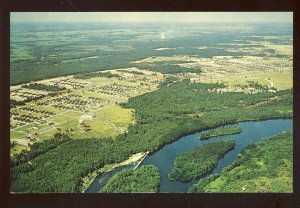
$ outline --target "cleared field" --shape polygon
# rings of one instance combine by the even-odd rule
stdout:
[[[26,47],[20,48],[12,46],[14,49],[10,56],[10,57],[12,61],[17,60],[24,60],[33,59],[35,58]]]
[[[11,131],[10,138],[18,139],[19,138],[23,138],[27,135],[25,133],[17,131]]]
[[[171,76],[179,78],[189,78],[192,82],[213,83],[220,82],[228,85],[228,91],[246,92],[246,93],[258,91],[257,89],[250,89],[249,82],[255,82],[271,90],[279,90],[288,89],[293,87],[293,76],[292,57],[290,53],[286,52],[281,54],[289,57],[290,58],[282,57],[284,58],[272,57],[250,56],[233,57],[235,56],[215,56],[211,58],[206,58],[195,56],[161,56],[143,59],[135,63],[155,63],[178,62],[185,62],[187,63],[176,64],[186,68],[197,68],[201,69],[201,73],[194,73],[176,74]],[[282,45],[286,47],[291,47],[288,45]]]
[[[69,116],[61,115],[57,115],[55,116],[54,116],[48,119],[49,122],[59,123],[64,122],[71,119]]]
[[[86,129],[82,132],[77,132],[74,136],[74,138],[105,138],[112,137],[112,138],[118,135],[119,134],[118,129],[115,129],[113,125],[107,124],[99,121],[91,120],[87,120],[86,122],[85,120]]]
[[[40,141],[44,140],[48,140],[50,138],[56,133],[58,132],[58,130],[54,128],[48,130],[41,132],[43,133],[38,133],[37,137],[38,137]]]
[[[222,82],[228,85],[233,89],[235,87],[240,85],[247,86],[247,85],[249,81],[253,81],[257,82],[262,85],[270,87],[271,85],[269,81],[271,81],[276,89],[281,90],[288,89],[293,87],[293,76],[292,71],[288,71],[290,72],[271,72],[263,74],[258,72],[250,73],[252,72],[238,74],[236,75],[225,76],[212,78],[205,78],[201,79],[201,82],[206,83],[218,82]]]
[[[100,110],[95,113],[97,118],[97,120],[110,123],[114,123],[117,126],[122,127],[126,127],[128,124],[129,123],[133,121],[133,114],[131,110],[122,108],[120,106],[113,104],[109,103],[109,104],[104,105],[102,110]]]
[[[221,55],[213,56],[209,58],[201,55],[192,55],[154,56],[135,61],[136,64],[143,64],[149,66],[152,64],[164,64],[169,62],[184,68],[197,68],[201,69],[201,73],[194,73],[176,74],[171,76],[181,79],[190,77],[191,81],[209,83],[222,82],[229,85],[228,90],[233,91],[250,93],[254,92],[258,92],[257,89],[249,91],[248,81],[256,82],[272,90],[279,90],[288,89],[293,87],[293,53],[292,36],[250,36],[248,40],[234,40],[238,42],[219,43],[214,49],[222,50],[234,53],[241,54],[235,56]]]
[[[134,121],[134,116],[132,110],[120,107],[117,103],[126,102],[130,97],[145,93],[156,89],[159,81],[163,80],[163,76],[159,74],[153,75],[148,80],[148,75],[140,74],[131,74],[131,68],[122,71],[112,70],[112,73],[117,73],[120,77],[107,78],[99,77],[87,79],[76,79],[71,76],[66,77],[62,77],[40,81],[35,83],[42,83],[47,86],[55,85],[66,88],[66,90],[53,94],[40,90],[24,90],[21,85],[12,87],[13,92],[10,99],[22,98],[24,100],[33,99],[33,101],[25,102],[25,105],[16,106],[11,108],[11,140],[20,145],[12,151],[13,154],[27,148],[28,143],[33,143],[37,141],[51,139],[56,132],[66,132],[71,135],[73,139],[84,138],[115,138],[117,135],[126,131],[128,125]]]

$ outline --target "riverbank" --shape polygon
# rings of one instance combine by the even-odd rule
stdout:
[[[187,132],[176,137],[172,140],[162,144],[152,151],[149,151],[149,156],[154,154],[165,146],[174,142],[180,139],[181,138],[186,136],[204,131],[210,130],[222,127],[232,125],[236,125],[240,122],[251,122],[264,121],[268,121],[281,119],[286,120],[293,119],[293,116],[285,116],[287,117],[281,116],[277,116],[279,117],[274,116],[274,117],[263,118],[249,119],[243,119],[230,122],[224,122],[223,124],[219,124],[209,127],[200,127]]]
[[[292,122],[289,118],[288,120],[272,120],[257,122],[242,122],[238,124],[244,129],[242,133],[234,136],[236,143],[236,147],[227,153],[224,157],[220,159],[216,168],[212,171],[207,174],[193,180],[189,182],[177,182],[179,181],[171,182],[168,178],[168,174],[173,167],[174,161],[177,155],[183,152],[190,151],[193,147],[197,147],[213,142],[230,139],[233,138],[230,136],[223,136],[202,141],[199,138],[199,134],[197,133],[183,137],[173,143],[166,146],[162,149],[148,157],[142,165],[147,165],[151,164],[157,166],[159,169],[162,177],[160,187],[160,192],[165,193],[186,193],[189,188],[200,180],[212,174],[218,173],[224,168],[231,164],[240,152],[251,143],[254,143],[265,137],[269,137],[280,132],[292,129]]]
[[[99,174],[112,171],[113,169],[133,163],[137,162],[143,158],[147,153],[140,152],[132,155],[126,160],[119,163],[117,163],[106,165],[90,173],[86,176],[82,178],[81,179],[82,183],[79,189],[79,192],[84,193],[86,190],[92,183]]]
[[[116,163],[103,166],[103,167],[92,172],[80,180],[82,185],[78,187],[80,187],[79,192],[84,193],[90,186],[99,174],[109,172],[119,167],[127,165],[139,161],[144,157],[147,152],[142,152],[135,154],[131,155],[128,159],[119,163]],[[148,156],[150,156],[154,154],[163,148],[167,145],[172,143],[178,140],[183,137],[191,134],[198,133],[201,131],[209,130],[227,125],[232,125],[237,124],[240,122],[248,122],[265,121],[269,121],[277,119],[281,119],[285,120],[292,119],[292,117],[274,117],[270,118],[264,118],[250,119],[246,121],[245,120],[237,121],[230,122],[217,125],[207,128],[199,128],[196,130],[188,132],[183,135],[178,137],[171,141],[162,145],[156,150],[149,152]]]
[[[190,182],[177,182],[179,181],[171,182],[168,178],[168,174],[173,167],[174,160],[178,154],[191,150],[194,147],[198,147],[208,143],[225,139],[232,139],[228,136],[220,137],[209,140],[201,141],[199,138],[199,133],[197,132],[191,135],[185,136],[165,146],[159,150],[148,155],[145,160],[141,164],[142,166],[147,165],[153,165],[159,168],[161,177],[160,192],[177,193],[185,193],[194,184],[198,182],[198,178]],[[281,119],[279,120],[271,120],[256,122],[242,122],[238,124],[243,129],[242,133],[235,136],[236,144],[236,148],[228,152],[225,156],[220,159],[216,168],[211,172],[206,175],[199,177],[203,178],[212,174],[217,173],[227,166],[233,161],[243,148],[244,148],[249,144],[258,141],[262,138],[271,136],[285,130],[288,130],[292,128],[292,119]],[[107,181],[114,175],[123,170],[126,167],[121,167],[107,173],[98,175],[86,191],[86,193],[98,193],[102,189],[104,184],[99,184],[98,181],[102,179]]]

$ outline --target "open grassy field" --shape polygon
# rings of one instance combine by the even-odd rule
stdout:
[[[251,72],[247,73],[228,76],[217,77],[213,79],[203,79],[202,82],[207,83],[218,82],[222,82],[230,86],[231,89],[235,89],[239,87],[240,86],[247,86],[248,82],[251,81],[257,82],[262,85],[267,86],[271,86],[273,85],[269,82],[271,81],[272,82],[274,87],[279,90],[289,89],[293,87],[293,76],[292,71],[287,71],[289,72],[271,72],[263,74],[258,72],[251,73]]]

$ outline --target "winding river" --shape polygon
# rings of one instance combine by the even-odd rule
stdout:
[[[141,165],[147,165],[151,164],[158,167],[161,178],[160,187],[160,192],[169,192],[176,193],[187,192],[191,186],[199,181],[199,179],[186,183],[174,181],[176,182],[169,181],[168,176],[172,168],[176,155],[189,150],[194,147],[223,139],[235,139],[236,143],[235,148],[229,152],[218,162],[218,166],[208,175],[201,178],[206,177],[211,174],[219,172],[225,167],[232,163],[241,150],[251,143],[256,142],[263,138],[268,137],[286,130],[292,130],[293,120],[291,119],[277,119],[275,120],[256,121],[244,122],[239,122],[238,125],[242,128],[242,132],[240,134],[223,136],[214,137],[204,141],[199,140],[199,136],[206,131],[199,132],[185,136],[165,146],[145,159]],[[132,168],[134,165],[130,165],[117,168],[110,172],[97,176],[85,193],[96,193],[100,191],[111,176],[125,168]],[[98,183],[100,179],[101,183]],[[229,127],[233,125],[228,125]]]

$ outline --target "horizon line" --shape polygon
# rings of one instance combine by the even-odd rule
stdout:
[[[183,23],[288,23],[293,24],[293,21],[183,21],[179,22],[167,21],[144,21],[146,22],[138,21],[98,21],[100,22],[94,21],[28,21],[10,20],[10,23],[137,23],[141,24],[146,23],[170,23],[174,24]]]

